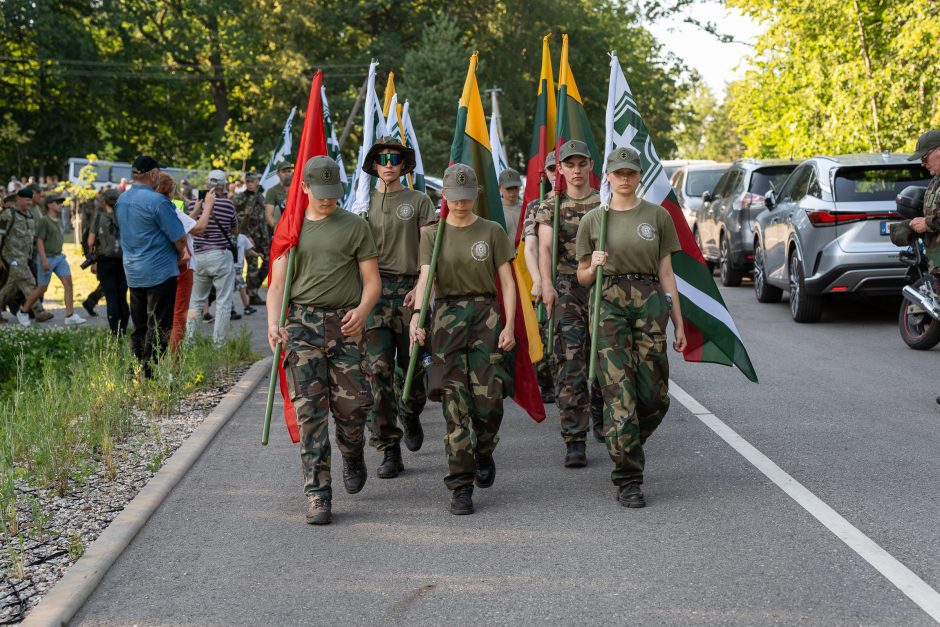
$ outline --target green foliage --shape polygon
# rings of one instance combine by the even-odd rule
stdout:
[[[751,63],[754,68],[740,81],[729,88],[730,115],[743,137],[749,156],[807,157],[817,153],[912,150],[918,134],[940,125],[940,110],[936,108],[940,70],[936,52],[940,43],[940,4],[932,0],[728,0],[728,6],[736,7],[767,27],[767,33],[759,39]]]
[[[89,327],[69,328],[27,329],[19,326],[7,325],[0,330],[0,401],[6,400],[13,396],[17,388],[17,373],[25,381],[32,381],[40,377],[47,368],[55,370],[63,369],[83,354],[89,346],[100,340],[103,335],[102,329]]]

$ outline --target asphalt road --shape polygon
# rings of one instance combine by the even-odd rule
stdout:
[[[232,419],[123,555],[73,622],[80,625],[163,625],[535,623],[766,625],[933,625],[929,616],[677,401],[647,448],[647,509],[629,510],[618,505],[609,477],[610,461],[602,445],[589,440],[587,469],[565,469],[555,407],[544,424],[536,424],[510,402],[500,437],[496,486],[474,493],[477,514],[458,518],[447,513],[441,406],[430,404],[423,415],[427,436],[423,450],[405,454],[406,473],[390,481],[374,477],[381,456],[368,449],[369,482],[359,495],[344,494],[338,473],[332,526],[306,526],[298,455],[281,424],[274,425],[270,447],[259,445],[265,384]],[[748,287],[723,291],[762,381],[754,386],[734,369],[673,361],[673,380],[734,430],[934,588],[940,589],[940,508],[937,386],[930,374],[940,355],[909,350],[897,335],[895,302],[845,302],[829,310],[821,324],[796,325],[786,305],[759,305]]]

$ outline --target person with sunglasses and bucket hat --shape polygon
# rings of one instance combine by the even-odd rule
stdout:
[[[405,187],[400,180],[415,169],[415,152],[393,137],[381,137],[369,150],[362,166],[364,172],[379,179],[377,187],[371,190],[369,208],[366,216],[379,254],[378,261],[382,284],[381,297],[368,318],[365,335],[368,360],[373,376],[374,406],[369,416],[370,442],[385,457],[376,472],[379,478],[395,478],[404,468],[401,451],[401,439],[412,452],[421,449],[424,435],[419,417],[426,401],[423,371],[417,371],[409,400],[404,402],[396,393],[396,365],[403,372],[407,370],[409,355],[408,323],[412,316],[418,270],[421,229],[436,220],[434,205],[427,194]]]
[[[681,249],[673,221],[667,210],[637,196],[642,174],[640,154],[631,147],[617,147],[607,156],[605,170],[612,194],[609,206],[598,206],[583,217],[578,228],[576,246],[578,281],[585,289],[593,285],[591,299],[593,304],[597,269],[602,268],[600,303],[597,325],[597,374],[604,401],[604,440],[615,467],[610,477],[618,489],[618,500],[623,507],[637,508],[646,506],[642,489],[645,461],[643,445],[661,422],[669,407],[667,342],[666,327],[671,317],[675,333],[674,350],[681,352],[686,344],[676,281],[670,256]]]

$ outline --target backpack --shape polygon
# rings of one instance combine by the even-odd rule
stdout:
[[[104,228],[100,228],[101,224],[102,212],[98,212],[95,218],[93,230],[95,234],[95,254],[100,257],[113,258],[122,258],[122,252],[120,244],[120,232],[118,227],[116,214],[112,214]]]

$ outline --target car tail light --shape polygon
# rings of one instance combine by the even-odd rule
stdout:
[[[844,292],[848,291],[848,286],[835,286],[831,288],[832,293],[833,292]]]
[[[765,198],[764,196],[747,192],[742,196],[741,203],[741,208],[746,209],[762,207],[765,205]]]
[[[807,210],[806,213],[809,220],[813,226],[827,226],[879,219],[896,219],[899,215],[895,212],[880,212],[876,213],[858,212],[836,212],[825,210]]]

